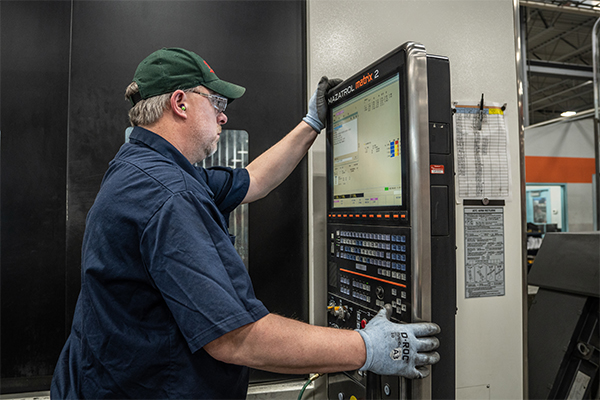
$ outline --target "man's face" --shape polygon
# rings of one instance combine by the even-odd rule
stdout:
[[[222,112],[218,112],[213,105],[210,99],[196,93],[195,92],[199,92],[207,94],[213,94],[213,92],[203,86],[199,86],[192,92],[188,92],[190,108],[188,106],[188,111],[194,110],[190,114],[192,125],[191,131],[192,139],[195,144],[193,157],[194,159],[192,163],[199,162],[215,153],[217,149],[219,139],[222,127],[227,121],[227,116]]]

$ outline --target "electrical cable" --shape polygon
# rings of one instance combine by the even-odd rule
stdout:
[[[298,396],[297,400],[301,400],[306,389],[310,383],[322,376],[324,375],[317,373],[310,377],[310,379],[305,383],[300,392]]]

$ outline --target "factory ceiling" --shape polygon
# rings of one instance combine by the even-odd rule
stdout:
[[[564,111],[574,111],[578,113],[594,109],[593,80],[592,33],[594,24],[600,17],[600,1],[531,0],[520,0],[521,12],[521,35],[526,53],[527,90],[526,95],[528,110],[525,124],[530,125],[558,118]]]

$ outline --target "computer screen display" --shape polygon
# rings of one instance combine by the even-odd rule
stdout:
[[[402,150],[400,108],[400,78],[398,73],[357,96],[336,105],[331,109],[332,117],[332,166],[332,208],[349,208],[403,206],[402,187]]]

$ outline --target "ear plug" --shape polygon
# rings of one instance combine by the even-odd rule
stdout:
[[[186,108],[183,104],[180,108],[184,111],[186,110]]]

